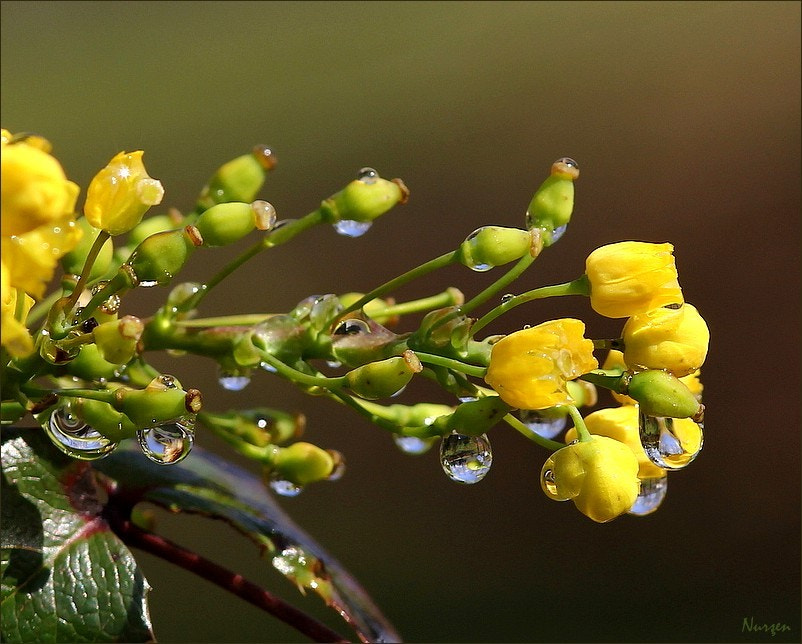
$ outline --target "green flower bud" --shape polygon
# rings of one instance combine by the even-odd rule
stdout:
[[[88,253],[97,237],[99,229],[93,228],[84,216],[75,221],[82,232],[80,240],[75,248],[63,256],[60,261],[65,274],[80,275],[82,271]],[[92,266],[89,279],[94,280],[104,275],[111,263],[114,251],[111,239],[106,239]]]
[[[101,358],[110,363],[120,365],[129,362],[136,352],[136,346],[142,335],[145,326],[140,319],[134,316],[128,315],[118,320],[114,320],[98,325],[92,332],[94,341]]]
[[[441,416],[435,420],[434,425],[443,430],[442,435],[455,431],[461,434],[472,436],[478,436],[486,432],[501,420],[511,409],[499,396],[487,396],[477,400],[465,402],[459,405],[453,413],[447,416]]]
[[[682,418],[692,418],[697,417],[702,413],[703,407],[687,386],[671,373],[660,370],[649,370],[636,373],[630,377],[627,391],[623,392],[638,402],[641,412],[648,416]]]
[[[332,473],[335,464],[331,453],[310,443],[304,442],[298,442],[284,448],[277,448],[271,467],[272,473],[296,485],[302,486],[325,479]]]
[[[66,366],[69,374],[88,381],[104,379],[109,380],[115,378],[119,365],[108,361],[103,358],[97,346],[93,344],[88,344],[81,347],[79,355]]]
[[[343,189],[322,202],[321,208],[329,223],[344,221],[371,222],[389,210],[397,204],[405,204],[408,198],[409,191],[400,179],[389,181],[378,176],[375,170],[366,167],[360,173],[358,178],[350,183]]]
[[[530,202],[526,215],[526,224],[528,229],[540,229],[543,233],[543,246],[548,246],[557,240],[553,238],[554,232],[569,223],[572,214],[574,203],[574,182],[579,175],[578,165],[574,160],[565,157],[556,161],[552,166],[550,175],[541,185]]]
[[[521,258],[532,249],[533,237],[531,231],[497,226],[484,226],[471,233],[460,246],[458,251],[460,263],[476,271],[488,270],[496,266],[500,266]]]
[[[75,410],[82,420],[111,441],[115,442],[134,437],[140,427],[131,421],[125,414],[114,408],[111,404],[93,399],[80,398],[75,400]]]
[[[184,229],[165,231],[149,236],[133,251],[127,263],[133,271],[140,286],[166,285],[183,266],[196,246],[201,245],[202,241],[194,226],[188,226]]]
[[[226,163],[218,169],[204,188],[197,204],[201,210],[205,210],[217,204],[235,201],[244,202],[252,202],[264,183],[266,173],[276,165],[276,158],[271,149],[263,145],[257,145],[250,154],[238,157]]]
[[[378,356],[392,354],[394,345],[401,340],[401,337],[375,321],[357,312],[352,312],[335,322],[331,334],[331,351],[336,360],[349,367],[361,366],[373,360]]]
[[[114,407],[123,413],[136,425],[140,428],[149,427],[184,416],[197,413],[201,408],[201,393],[195,389],[183,390],[179,382],[171,376],[163,375],[156,378],[143,390],[121,388],[116,391],[116,399]]]
[[[183,218],[177,210],[174,210],[169,214],[158,215],[145,218],[129,232],[126,242],[127,247],[136,247],[149,236],[157,233],[176,229],[180,227]]]
[[[257,228],[261,230],[267,230],[275,224],[275,211],[269,203],[264,201],[257,201],[252,203],[236,202],[221,203],[213,206],[202,213],[195,223],[202,236],[204,245],[209,246],[224,246],[238,241]]]
[[[406,350],[402,356],[395,356],[384,360],[372,362],[352,370],[345,374],[346,385],[358,396],[370,400],[389,397],[401,391],[410,381],[415,373],[422,371],[422,365],[416,355],[410,350]]]

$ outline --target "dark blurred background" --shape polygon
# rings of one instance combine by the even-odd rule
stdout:
[[[203,314],[288,310],[306,295],[368,289],[449,249],[482,224],[520,226],[530,197],[558,156],[573,156],[582,168],[570,231],[514,286],[517,292],[579,276],[587,253],[602,244],[627,239],[673,242],[685,298],[697,306],[712,328],[711,351],[703,372],[707,409],[705,450],[691,467],[670,477],[670,493],[658,514],[599,525],[542,495],[537,478],[546,453],[502,425],[493,431],[494,467],[481,485],[460,487],[443,476],[435,451],[416,458],[401,454],[385,433],[331,402],[307,397],[266,373],[237,395],[219,388],[213,363],[157,356],[153,363],[203,392],[208,409],[262,404],[307,412],[309,440],[345,452],[349,470],[339,483],[316,485],[281,505],[357,576],[407,641],[800,641],[800,280],[800,4],[796,2],[253,2],[2,2],[2,125],[12,131],[37,131],[50,139],[70,178],[83,186],[119,150],[145,149],[146,168],[166,186],[165,204],[187,208],[216,167],[261,142],[272,146],[280,161],[262,193],[285,218],[307,213],[366,166],[405,180],[413,193],[408,204],[389,213],[361,239],[347,239],[323,228],[255,260],[206,299]],[[143,555],[157,636],[164,642],[298,641],[298,635],[256,610],[156,558]],[[315,596],[306,601],[269,570],[250,543],[220,523],[163,515],[165,533],[297,601],[345,632]],[[581,298],[522,306],[493,327],[499,333],[555,317],[582,316],[594,337],[616,336],[622,322],[600,319]],[[399,298],[427,295],[452,284],[473,295],[495,276],[454,269],[401,290]],[[202,279],[250,244],[195,255],[185,279]],[[125,312],[147,316],[167,290],[153,289],[125,299]],[[742,632],[744,618],[791,627],[778,635]],[[216,440],[200,434],[197,444],[228,454]],[[414,393],[439,396],[424,385]]]

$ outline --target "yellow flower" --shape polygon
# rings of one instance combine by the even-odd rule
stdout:
[[[52,279],[55,267],[61,256],[73,249],[81,238],[81,231],[74,220],[68,219],[53,225],[45,225],[24,234],[9,237],[3,236],[1,249],[3,260],[8,270],[11,286],[21,288],[36,299],[43,297],[47,283]]]
[[[700,379],[701,371],[697,369],[689,375],[680,378],[681,382],[686,385],[693,395],[701,402],[703,389],[703,385]]]
[[[127,232],[139,223],[147,210],[152,206],[161,203],[164,191],[161,183],[148,175],[142,161],[143,151],[137,151],[129,153],[120,152],[93,178],[89,186],[84,211],[89,223],[94,227],[115,235]]]
[[[74,210],[79,188],[76,184],[68,180],[59,162],[49,154],[35,145],[29,145],[23,141],[18,143],[7,143],[2,146],[2,182],[1,186],[2,200],[2,237],[25,234],[41,226],[51,225],[73,216]]]
[[[583,337],[585,327],[583,321],[572,319],[559,319],[515,332],[498,341],[492,348],[490,361],[485,380],[509,406],[524,409],[544,409],[557,405],[574,403],[566,388],[566,382],[596,368],[598,364],[592,354],[593,342]]]
[[[598,522],[607,522],[630,510],[639,493],[638,460],[630,448],[622,442],[603,436],[591,436],[590,440],[576,442],[556,451],[545,463],[541,472],[541,484],[546,495],[555,500],[572,500],[581,513]]]
[[[594,435],[605,436],[618,441],[628,446],[636,457],[638,462],[638,475],[639,479],[658,478],[664,475],[665,471],[653,463],[646,454],[641,444],[639,434],[639,412],[636,405],[624,405],[620,407],[600,409],[588,415],[584,419],[587,429]],[[565,442],[569,443],[577,438],[577,432],[575,428],[570,428],[565,436]]]
[[[682,304],[684,300],[678,279],[672,245],[668,243],[659,244],[631,241],[626,241],[603,246],[593,251],[586,260],[586,273],[590,286],[590,298],[593,309],[600,314],[612,318],[626,317],[671,304]]]
[[[658,308],[629,318],[623,329],[624,359],[629,369],[665,369],[679,377],[685,376],[697,370],[704,361],[707,353],[710,335],[707,325],[695,307],[687,303],[677,309],[667,308]]]
[[[17,306],[17,290],[11,286],[9,272],[4,261],[0,265],[0,273],[2,277],[2,291],[0,295],[0,337],[2,341],[2,346],[6,348],[13,357],[19,357],[29,354],[33,349],[33,341],[25,325],[17,319],[15,315]],[[33,299],[26,295],[24,304],[21,311],[23,321],[33,304]]]

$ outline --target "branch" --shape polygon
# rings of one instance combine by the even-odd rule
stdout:
[[[113,530],[127,545],[135,547],[154,555],[189,571],[215,584],[279,619],[316,642],[349,642],[337,633],[312,617],[240,575],[217,564],[158,535],[149,532],[135,525],[130,518],[108,504],[106,517]]]

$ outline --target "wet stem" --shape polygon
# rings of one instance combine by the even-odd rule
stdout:
[[[131,505],[127,502],[112,496],[105,510],[105,517],[112,529],[126,545],[134,547],[149,553],[197,575],[211,582],[268,613],[292,627],[315,642],[345,642],[349,641],[312,617],[240,575],[221,566],[165,538],[141,528],[133,523],[130,515]]]

